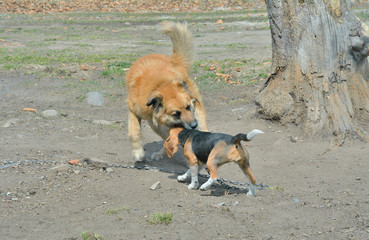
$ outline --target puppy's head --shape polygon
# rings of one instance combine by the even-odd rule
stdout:
[[[169,136],[164,143],[164,147],[166,151],[169,158],[172,158],[174,155],[178,150],[178,146],[180,143],[178,138],[178,134],[184,129],[182,128],[171,128],[169,132]]]
[[[145,105],[153,108],[153,122],[157,124],[164,125],[170,128],[177,126],[181,126],[187,129],[194,129],[198,126],[198,122],[195,115],[195,103],[198,101],[189,91],[184,81],[174,80],[158,88],[151,96],[149,100]]]

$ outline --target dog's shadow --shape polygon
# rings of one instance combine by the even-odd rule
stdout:
[[[163,146],[163,141],[156,141],[144,145],[145,155],[142,161],[136,161],[134,165],[141,168],[148,167],[156,167],[159,171],[171,173],[172,174],[167,177],[176,181],[178,176],[179,175],[184,174],[188,169],[187,159],[184,157],[182,148],[179,147],[173,158],[168,158],[166,155],[163,159],[155,161],[151,160],[152,154],[160,151]],[[218,183],[214,183],[209,191],[202,191],[198,190],[202,196],[222,196],[236,194],[243,194],[247,193],[247,190],[241,189],[231,189]],[[199,178],[200,185],[206,182],[209,179],[200,175]],[[189,184],[189,180],[188,182],[178,182],[178,184],[187,186]],[[204,169],[200,173],[208,175],[207,174]]]

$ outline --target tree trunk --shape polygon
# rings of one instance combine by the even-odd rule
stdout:
[[[368,56],[369,52],[369,30],[351,11],[350,0],[266,0],[272,36],[273,62],[274,71],[257,97],[256,102],[260,115],[267,119],[278,120],[282,123],[294,123],[301,126],[305,134],[312,136],[346,136],[349,132],[366,139],[367,134],[357,121],[357,116],[368,115],[369,111],[369,90],[368,86],[369,76]]]

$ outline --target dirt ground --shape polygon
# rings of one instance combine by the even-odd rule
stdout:
[[[269,186],[258,190],[256,197],[247,197],[244,191],[228,189],[217,183],[209,191],[187,190],[187,183],[180,183],[176,181],[177,174],[186,171],[186,163],[180,152],[172,159],[166,159],[156,162],[137,163],[132,160],[127,132],[127,110],[125,88],[107,87],[111,80],[101,76],[101,68],[75,69],[55,63],[46,67],[29,65],[16,70],[0,69],[0,132],[0,239],[82,239],[82,232],[98,234],[104,239],[369,239],[369,153],[368,144],[348,138],[340,148],[326,140],[305,139],[295,125],[285,126],[255,117],[253,99],[264,82],[248,85],[226,85],[220,89],[202,86],[201,90],[208,116],[208,124],[211,131],[231,134],[244,133],[256,128],[266,132],[247,144],[251,159],[251,166],[258,183]],[[197,56],[199,60],[213,60],[250,58],[262,61],[271,58],[271,39],[269,30],[253,30],[248,23],[233,20],[225,26],[238,26],[234,30],[218,31],[219,26],[213,23],[190,26],[194,33]],[[51,50],[66,48],[76,42],[91,45],[87,51],[103,52],[126,47],[126,51],[138,52],[143,55],[154,51],[169,54],[171,50],[169,39],[155,31],[156,24],[142,22],[134,25],[124,24],[111,27],[136,37],[122,41],[107,38],[102,41],[85,40],[59,41],[52,45],[44,46]],[[99,83],[96,88],[106,96],[104,106],[90,106],[84,96],[90,86],[69,84],[59,75],[66,71],[72,80],[92,79]],[[100,168],[87,165],[67,165],[70,159],[97,158],[112,164],[156,167],[160,170],[144,170],[116,167]],[[143,135],[147,156],[160,149],[163,142],[143,123]],[[240,169],[234,164],[228,164],[219,169],[220,177],[243,182],[247,182]],[[36,34],[13,38],[13,44],[6,46],[13,49],[29,44],[43,36]],[[147,221],[154,213],[173,213],[172,221],[168,224],[151,224]],[[13,17],[6,20],[6,28],[42,28],[46,26],[16,21]],[[52,118],[42,117],[42,111],[55,109],[59,114]],[[148,37],[165,44],[151,45],[139,44]],[[246,44],[248,48],[233,48],[221,47],[234,43]],[[152,191],[149,187],[160,180],[160,188]],[[53,24],[60,29],[72,26],[61,23]],[[93,120],[110,121],[109,125],[99,124]],[[84,24],[76,21],[73,26],[83,28]],[[37,112],[21,111],[26,108],[35,108]],[[55,32],[56,40],[63,32]],[[168,174],[160,169],[173,171]],[[201,183],[207,179],[200,178]]]

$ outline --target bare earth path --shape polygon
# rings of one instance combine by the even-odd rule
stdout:
[[[90,64],[83,68],[77,63],[72,64],[55,62],[47,65],[24,64],[18,69],[1,69],[0,80],[0,211],[0,239],[82,239],[81,232],[97,233],[105,239],[369,239],[369,150],[367,144],[354,139],[346,139],[342,147],[322,140],[309,140],[300,135],[297,126],[283,126],[254,117],[253,98],[264,81],[240,85],[199,83],[207,111],[211,131],[235,134],[257,128],[265,132],[248,144],[253,172],[258,182],[270,186],[266,189],[259,190],[256,197],[246,197],[245,193],[216,184],[207,192],[188,190],[187,184],[176,182],[177,174],[162,171],[63,165],[73,159],[98,158],[109,163],[142,166],[146,164],[132,162],[127,134],[127,112],[125,87],[118,83],[125,77],[102,77],[103,66]],[[78,21],[67,23],[63,21],[39,24],[34,22],[3,16],[7,40],[1,43],[1,51],[17,51],[31,45],[34,51],[73,49],[81,55],[81,51],[101,53],[117,52],[135,57],[152,52],[170,53],[170,41],[155,30],[156,23],[118,23],[103,25],[92,22],[87,25]],[[235,62],[245,59],[250,60],[241,64],[242,71],[234,74],[245,75],[254,68],[249,62],[269,63],[271,56],[270,30],[263,30],[263,23],[256,29],[243,21],[234,20],[221,26],[213,21],[189,25],[194,33],[198,60],[217,67],[225,60]],[[146,165],[178,172],[185,171],[186,165],[181,154],[176,154],[175,159],[166,159]],[[161,147],[161,140],[144,124],[144,143],[149,156]],[[246,182],[241,170],[233,163],[220,168],[220,177]],[[88,105],[84,94],[91,90],[103,92],[105,99],[104,107]],[[156,212],[174,214],[170,224],[150,224],[147,220]],[[41,112],[53,108],[60,114],[52,118],[43,117]],[[95,34],[96,38],[83,39],[69,32]],[[151,191],[149,187],[157,181],[161,182],[160,188]],[[95,120],[108,120],[110,125],[98,124]],[[192,76],[200,79],[203,73],[194,71]],[[37,112],[21,111],[26,108],[35,108]],[[25,161],[47,162],[30,164]]]

